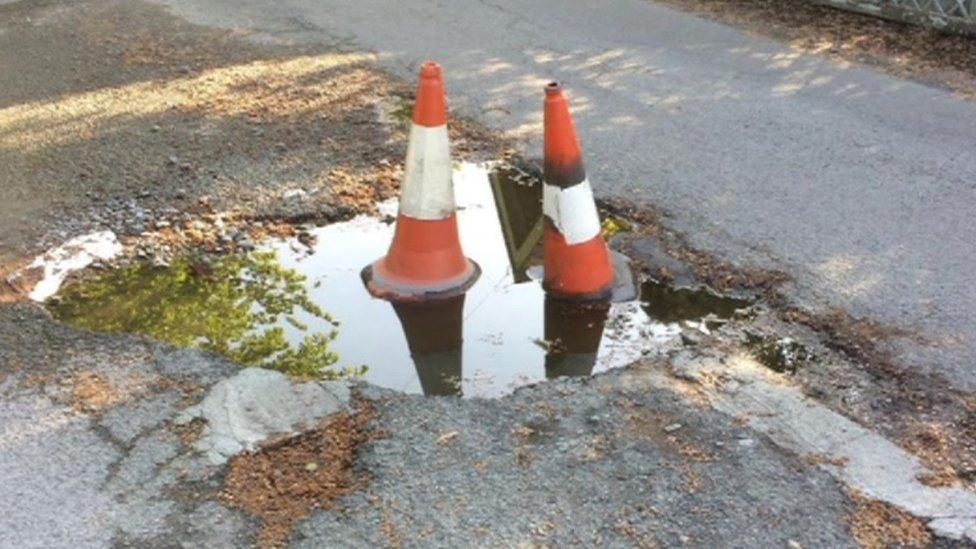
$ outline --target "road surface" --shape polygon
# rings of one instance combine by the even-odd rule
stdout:
[[[435,56],[447,65],[453,107],[520,138],[530,153],[538,149],[540,86],[547,78],[565,79],[575,100],[597,192],[653,201],[697,244],[735,259],[791,269],[801,300],[858,307],[878,315],[927,296],[878,277],[878,286],[830,286],[831,276],[856,280],[872,269],[892,279],[909,280],[926,258],[886,265],[862,259],[890,240],[919,253],[914,240],[877,233],[885,222],[900,228],[910,222],[869,211],[864,195],[883,194],[865,173],[887,175],[889,210],[897,210],[897,188],[922,174],[849,152],[852,140],[887,156],[904,136],[882,113],[896,97],[925,96],[922,108],[942,112],[943,126],[961,128],[970,107],[930,90],[810,58],[770,60],[780,47],[644,3],[606,7],[625,22],[605,36],[573,22],[588,18],[603,30],[605,14],[560,10],[533,31],[534,16],[481,7],[368,8],[224,3],[175,5],[175,14],[243,33],[191,26],[153,4],[118,2],[16,2],[0,7],[0,74],[18,75],[0,90],[0,187],[9,192],[0,208],[0,265],[41,230],[58,242],[90,225],[132,236],[141,222],[189,223],[216,238],[218,228],[193,208],[212,195],[216,211],[247,206],[257,219],[293,219],[372,202],[392,175],[364,172],[403,152],[405,135],[376,117],[376,105],[393,107],[397,83],[329,47],[376,50],[385,64],[408,78],[422,59]],[[709,337],[688,326],[672,349],[594,378],[551,380],[495,400],[426,398],[360,386],[361,395],[375,404],[377,436],[360,448],[352,467],[369,472],[370,482],[331,508],[293,513],[287,505],[308,504],[308,494],[284,493],[263,511],[284,502],[293,531],[274,521],[265,527],[301,546],[381,545],[421,539],[430,546],[539,544],[844,547],[867,543],[913,546],[957,547],[976,541],[976,498],[969,485],[944,485],[943,464],[971,472],[971,409],[942,393],[921,413],[916,386],[876,377],[830,352],[792,379],[760,365],[739,345],[758,330],[789,336],[761,304],[753,317],[734,320]],[[0,546],[253,546],[265,514],[249,508],[264,492],[232,502],[217,496],[239,478],[197,450],[217,448],[219,422],[187,422],[190,406],[217,395],[245,394],[235,406],[203,406],[245,419],[282,418],[263,405],[290,401],[293,385],[279,381],[230,394],[218,387],[254,375],[209,352],[179,350],[137,335],[95,333],[62,324],[36,304],[0,302]],[[252,478],[262,487],[310,473],[304,440],[324,441],[322,433],[269,449],[275,466]],[[896,322],[938,333],[953,322],[949,297],[966,295],[946,285],[933,297],[929,327],[916,306]],[[964,216],[933,199],[913,203],[903,216],[939,211],[926,235],[953,221],[961,240]],[[912,151],[920,167],[965,161],[934,145]],[[934,248],[942,278],[963,279],[965,257],[953,263],[950,247]],[[480,128],[467,128],[456,141],[483,155],[498,154]],[[825,270],[817,265],[849,248],[862,258]],[[826,202],[862,207],[832,223]],[[244,37],[317,44],[296,48],[246,42]],[[774,85],[806,67],[801,90]],[[939,175],[939,201],[957,183]],[[282,198],[300,185],[307,203]],[[838,243],[845,233],[863,238],[845,248]],[[693,50],[690,29],[709,41]],[[611,57],[588,64],[578,61],[606,51]],[[958,346],[952,355],[961,365],[968,347]],[[913,443],[937,441],[939,454]],[[317,419],[321,406],[297,407]],[[927,355],[917,365],[947,365]],[[329,170],[360,177],[320,177]],[[342,205],[344,192],[361,200]],[[328,461],[348,463],[341,452]]]
[[[287,0],[273,3],[232,0],[163,0],[175,13],[196,23],[255,31],[260,38],[278,41],[333,43],[352,50],[370,49],[394,73],[411,77],[421,61],[431,57],[444,64],[453,108],[521,140],[529,155],[539,152],[542,87],[550,78],[564,81],[572,100],[592,183],[600,197],[625,196],[652,203],[665,213],[668,226],[686,234],[693,245],[740,264],[783,269],[796,279],[792,293],[799,304],[819,310],[834,307],[923,335],[925,344],[906,339],[893,342],[904,363],[921,371],[936,372],[967,391],[976,388],[975,294],[969,287],[976,263],[972,242],[976,239],[976,103],[955,99],[947,92],[793,50],[787,46],[641,0],[613,0],[608,2],[480,0],[382,2],[378,0]]]

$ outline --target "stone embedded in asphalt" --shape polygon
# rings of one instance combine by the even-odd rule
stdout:
[[[659,239],[652,237],[634,239],[630,245],[630,250],[635,260],[640,261],[646,271],[657,278],[665,278],[675,287],[683,287],[695,285],[697,279],[691,266],[676,259],[666,251],[664,245]]]
[[[685,330],[681,332],[680,337],[683,345],[688,346],[692,346],[699,345],[702,341],[702,335],[700,331],[696,330]]]
[[[214,385],[202,402],[185,410],[177,419],[177,423],[185,424],[199,418],[207,423],[201,436],[194,444],[195,448],[204,453],[213,464],[221,464],[240,452],[254,449],[259,443],[274,436],[294,434],[314,427],[319,420],[346,408],[351,395],[348,384],[340,381],[298,383],[280,372],[258,368],[247,368],[237,374]]]
[[[634,300],[639,298],[639,292],[630,258],[625,255],[615,251],[611,251],[611,257],[614,273],[614,277],[612,289],[612,301],[621,302]]]

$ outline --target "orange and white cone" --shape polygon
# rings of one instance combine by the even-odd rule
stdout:
[[[559,83],[553,82],[545,88],[544,121],[544,171],[543,212],[546,218],[543,241],[544,259],[544,286],[547,292],[560,297],[575,299],[601,299],[609,297],[613,286],[614,272],[608,248],[601,234],[601,226],[591,187],[586,177],[580,148],[568,106],[568,102]]]
[[[388,254],[364,269],[363,276],[371,295],[396,301],[441,298],[464,293],[480,276],[479,266],[464,256],[459,241],[452,176],[452,167],[446,122],[447,118],[444,85],[440,65],[429,60],[422,66],[408,145],[404,176],[394,237]]]

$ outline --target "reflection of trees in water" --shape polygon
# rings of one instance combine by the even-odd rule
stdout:
[[[303,275],[295,270],[282,268],[273,252],[258,252],[248,255],[233,255],[210,261],[183,257],[165,268],[139,263],[113,271],[101,277],[68,286],[50,306],[54,315],[63,321],[92,330],[141,333],[182,347],[196,346],[217,352],[240,364],[270,368],[301,377],[331,378],[362,373],[363,368],[336,368],[338,355],[330,350],[330,343],[335,339],[337,322],[310,300]],[[288,342],[281,320],[301,331],[309,329],[294,316],[299,311],[324,320],[334,326],[329,332],[308,334],[299,343]]]

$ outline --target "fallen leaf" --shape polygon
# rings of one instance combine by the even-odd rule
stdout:
[[[454,439],[459,435],[459,432],[455,430],[442,434],[438,437],[436,441],[438,445],[443,445],[448,443]]]

